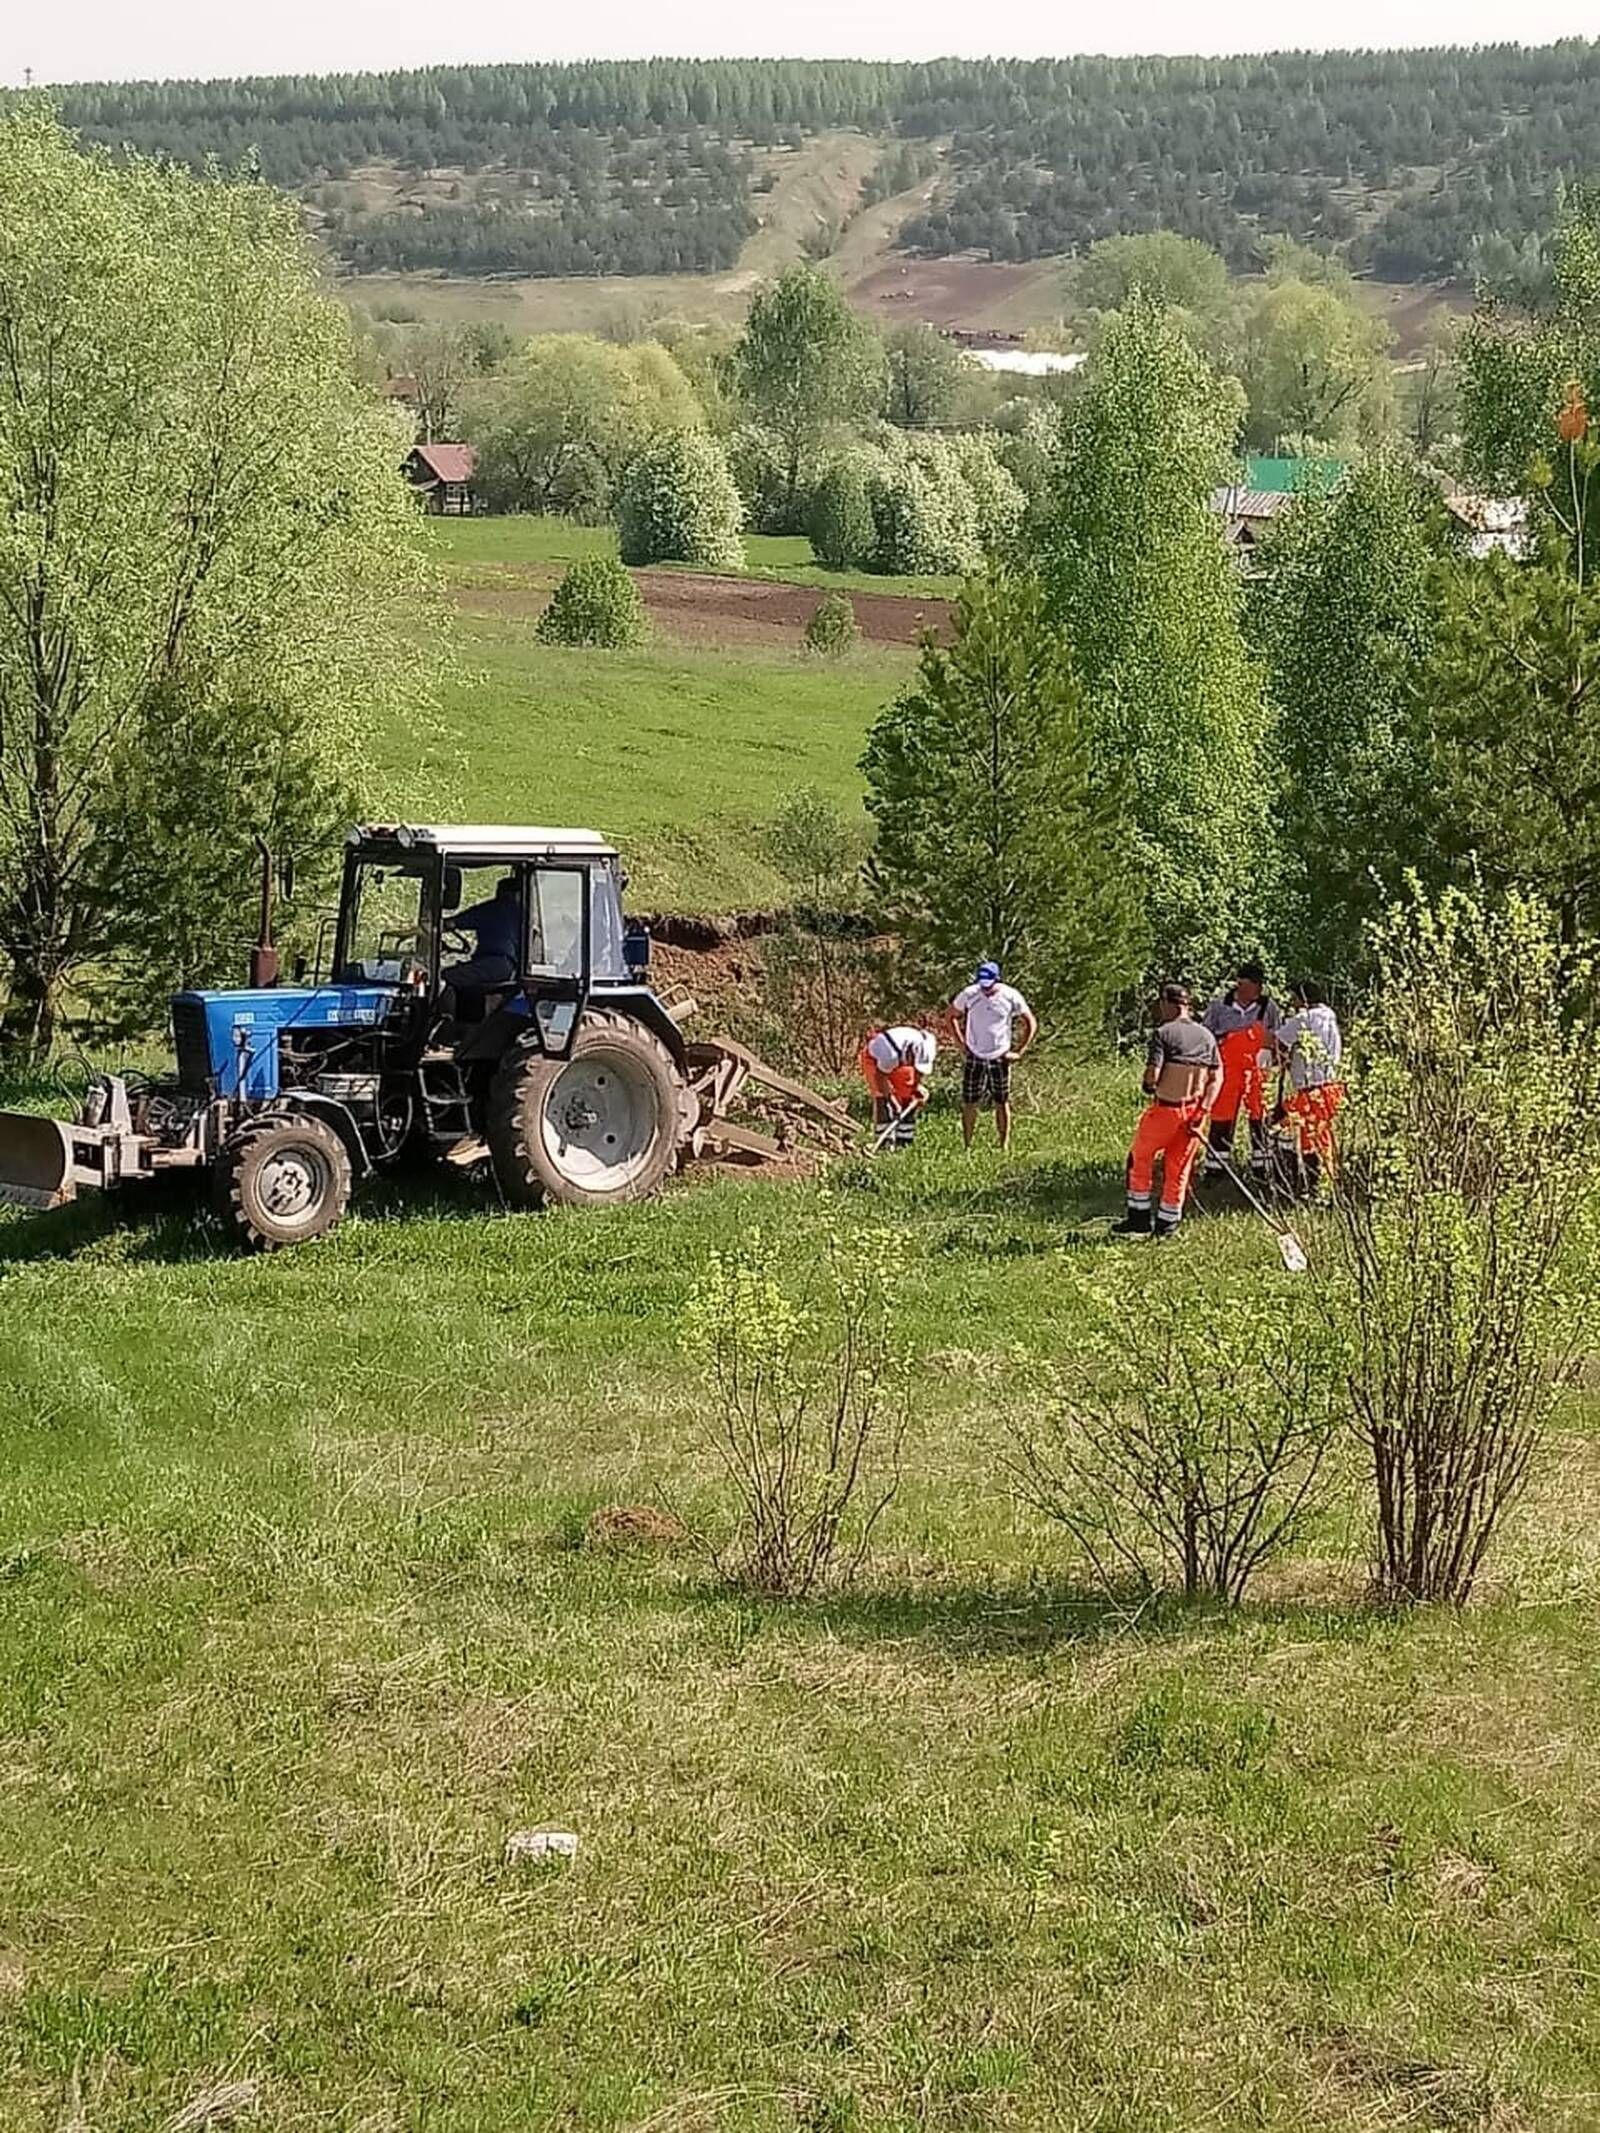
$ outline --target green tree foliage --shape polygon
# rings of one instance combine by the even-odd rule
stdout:
[[[725,455],[717,441],[703,431],[685,429],[664,433],[637,455],[627,470],[618,497],[619,546],[624,561],[633,565],[676,560],[716,571],[740,571],[745,564],[741,535],[744,510]]]
[[[540,619],[536,634],[543,643],[622,650],[642,643],[648,635],[648,617],[634,579],[619,561],[606,555],[581,559],[567,570]]]
[[[1119,312],[1137,294],[1165,308],[1186,312],[1205,325],[1219,323],[1229,308],[1231,292],[1227,263],[1211,246],[1167,229],[1145,234],[1109,237],[1095,244],[1069,271],[1068,288],[1073,301],[1083,312]]]
[[[956,412],[966,380],[974,367],[960,348],[936,328],[920,321],[896,329],[885,337],[887,381],[884,412],[888,420],[905,429],[924,429],[948,423]]]
[[[369,320],[364,327],[378,371],[377,382],[404,389],[399,398],[415,412],[419,442],[455,441],[461,439],[467,402],[475,386],[511,356],[511,343],[503,328],[493,325],[463,326],[441,321],[397,324]]]
[[[832,460],[813,489],[807,516],[807,529],[815,559],[827,569],[853,570],[870,569],[877,540],[870,493],[872,462],[867,453],[857,450]]]
[[[908,959],[927,983],[948,985],[981,954],[993,954],[1024,976],[1030,995],[1085,1033],[1100,1028],[1108,998],[1137,971],[1140,952],[1136,899],[1129,895],[1123,781],[1099,767],[1070,653],[1033,578],[999,572],[969,585],[958,603],[951,649],[925,644],[917,678],[876,721],[863,760],[878,838],[868,870],[887,926],[902,938]]]
[[[1301,499],[1266,549],[1255,619],[1278,716],[1277,840],[1283,856],[1282,889],[1273,934],[1288,965],[1351,981],[1364,969],[1364,932],[1432,848],[1429,748],[1415,705],[1415,673],[1431,652],[1436,627],[1432,575],[1450,546],[1446,520],[1435,488],[1398,457],[1375,457],[1356,466],[1330,495]]]
[[[1574,458],[1561,456],[1556,422],[1574,381],[1587,408],[1600,408],[1600,189],[1576,192],[1551,247],[1551,275],[1547,296],[1534,307],[1488,295],[1462,335],[1458,370],[1463,462],[1468,477],[1493,494],[1527,497],[1538,514],[1557,508],[1570,526],[1577,514],[1596,519],[1600,499],[1587,492],[1588,474]],[[1585,493],[1572,494],[1570,482],[1584,472]]]
[[[988,438],[976,434],[956,437],[917,435],[889,431],[871,456],[866,490],[874,522],[873,546],[865,567],[890,575],[967,575],[981,570],[988,557],[1003,555],[1021,527],[1026,501]]]
[[[848,595],[840,591],[829,591],[822,596],[808,620],[804,634],[804,642],[809,651],[827,657],[838,657],[850,651],[859,640],[860,632],[853,604]]]
[[[692,389],[666,349],[651,341],[621,347],[586,335],[552,334],[531,337],[504,368],[467,401],[466,429],[479,454],[478,483],[495,509],[565,513],[591,522],[607,516],[622,469],[654,436],[699,426],[704,419]]]
[[[1248,440],[1267,449],[1289,436],[1335,447],[1373,441],[1393,429],[1393,389],[1387,354],[1390,338],[1387,328],[1363,310],[1352,291],[1323,279],[1313,282],[1288,277],[1271,279],[1245,301],[1240,325],[1238,363],[1249,401]]]
[[[1133,877],[1142,887],[1147,938],[1166,969],[1209,969],[1240,940],[1259,930],[1274,882],[1264,761],[1269,725],[1259,672],[1242,638],[1239,576],[1209,503],[1227,473],[1241,409],[1237,389],[1214,374],[1189,342],[1176,316],[1137,296],[1106,326],[1082,390],[1069,407],[1051,507],[1042,534],[1046,585],[1082,687],[1096,764],[1102,775],[1128,776],[1133,814]]]
[[[1441,608],[1433,654],[1417,680],[1418,714],[1431,722],[1441,845],[1446,852],[1474,853],[1491,884],[1526,888],[1558,914],[1562,938],[1569,944],[1600,929],[1600,583],[1592,569],[1580,579],[1567,541],[1551,526],[1528,562],[1498,555],[1452,563],[1439,577]]]
[[[780,442],[784,477],[783,502],[786,530],[798,530],[803,511],[802,480],[832,425],[862,418],[881,404],[884,390],[884,358],[878,338],[850,310],[836,284],[816,267],[799,265],[757,290],[731,366],[735,387],[751,419]]]
[[[976,503],[947,440],[923,437],[894,452],[883,452],[878,458],[868,486],[875,530],[871,569],[891,575],[972,574],[983,568],[983,547]]]
[[[422,579],[415,514],[398,471],[406,431],[357,384],[350,323],[319,287],[290,206],[261,185],[197,181],[168,166],[82,155],[49,111],[29,99],[0,118],[0,948],[11,968],[7,1040],[34,1051],[49,1042],[67,987],[97,973],[130,1019],[176,982],[210,979],[237,967],[238,941],[251,936],[255,835],[297,858],[312,885],[364,783],[365,735],[406,708],[413,727],[426,667],[411,638]]]

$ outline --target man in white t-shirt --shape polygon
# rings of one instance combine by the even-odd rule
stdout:
[[[937,1041],[931,1028],[922,1022],[874,1029],[861,1048],[860,1062],[874,1106],[874,1124],[893,1147],[906,1147],[912,1143],[918,1113],[927,1101],[927,1086],[937,1055]]]
[[[951,1005],[955,1030],[963,1049],[962,1129],[964,1145],[971,1148],[980,1107],[993,1104],[1000,1148],[1008,1146],[1011,1120],[1010,1069],[1037,1036],[1038,1021],[1021,992],[1001,982],[999,964],[987,959],[977,967],[974,982],[957,995]],[[1020,1039],[1013,1043],[1013,1028],[1020,1023]]]
[[[1334,1159],[1334,1122],[1343,1100],[1344,1087],[1340,1072],[1343,1040],[1336,1017],[1317,983],[1305,979],[1293,987],[1291,1015],[1279,1023],[1273,1034],[1275,1049],[1288,1068],[1292,1091],[1282,1107],[1283,1118],[1294,1132],[1303,1182],[1314,1190],[1325,1173],[1331,1178]]]

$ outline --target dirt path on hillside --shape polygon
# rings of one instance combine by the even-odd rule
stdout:
[[[634,573],[653,624],[667,640],[704,645],[796,645],[824,589],[779,581],[662,570],[644,570]],[[951,603],[940,599],[918,600],[896,594],[850,593],[864,642],[888,646],[915,646],[925,629],[949,639]],[[514,584],[459,587],[454,596],[464,612],[502,619],[536,618],[562,572],[553,568],[529,567]]]

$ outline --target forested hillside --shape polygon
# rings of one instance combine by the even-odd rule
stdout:
[[[865,197],[881,197],[937,170],[933,197],[908,215],[901,242],[935,257],[969,250],[1007,261],[1077,250],[1106,235],[1164,227],[1206,240],[1240,268],[1253,265],[1264,232],[1342,249],[1353,265],[1395,280],[1461,276],[1545,224],[1565,182],[1600,171],[1600,44],[1571,41],[1552,47],[1200,59],[1086,59],[926,63],[687,61],[448,68],[400,74],[70,87],[60,92],[65,118],[88,139],[170,154],[192,164],[256,154],[271,180],[301,193],[334,249],[353,267],[519,274],[656,273],[732,266],[781,151],[826,128],[855,128],[884,139],[882,172]]]

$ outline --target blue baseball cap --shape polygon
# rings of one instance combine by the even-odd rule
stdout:
[[[985,960],[978,965],[976,972],[976,981],[981,985],[990,985],[998,983],[1001,975],[1000,966],[992,960]]]

